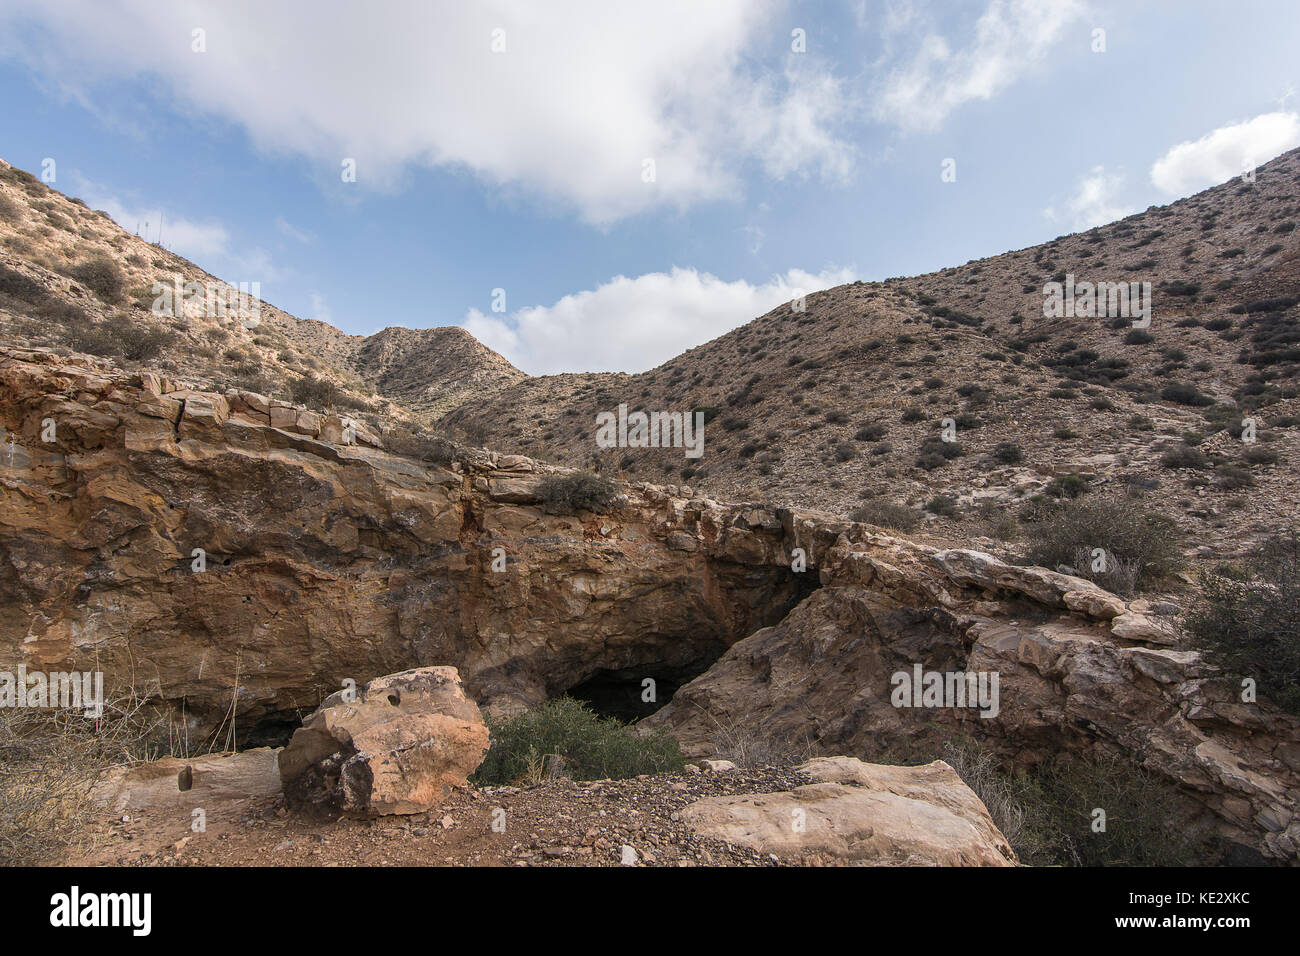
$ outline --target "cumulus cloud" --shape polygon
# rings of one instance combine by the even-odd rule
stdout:
[[[671,272],[646,274],[633,278],[618,276],[591,290],[568,295],[552,305],[524,308],[507,317],[470,310],[461,324],[468,332],[531,375],[574,371],[645,371],[684,351],[743,324],[800,295],[854,280],[852,269],[831,269],[815,274],[793,269],[758,286],[742,280],[728,282],[694,269],[674,268]]]
[[[92,208],[104,210],[123,229],[152,242],[161,242],[162,246],[198,264],[213,275],[232,283],[249,282],[269,283],[283,277],[282,271],[273,263],[269,254],[261,247],[236,245],[224,225],[216,221],[194,221],[156,204],[129,198],[124,199],[110,188],[74,173],[72,177],[76,193]]]
[[[939,128],[952,111],[970,101],[991,99],[1040,62],[1086,10],[1081,0],[993,0],[975,24],[974,37],[968,45],[956,49],[940,34],[928,30],[907,62],[886,68],[886,76],[876,92],[875,109],[876,117],[906,130],[928,131]],[[886,25],[898,30],[918,20],[918,11],[910,4],[890,4]]]
[[[1184,196],[1227,180],[1288,150],[1300,145],[1300,115],[1294,112],[1273,112],[1242,122],[1223,126],[1194,141],[1183,142],[1173,147],[1152,166],[1150,173],[1152,183],[1161,190],[1174,196]]]
[[[1133,206],[1123,202],[1116,196],[1123,186],[1124,178],[1118,174],[1108,174],[1103,166],[1095,167],[1079,181],[1074,191],[1061,209],[1050,207],[1044,211],[1047,218],[1055,222],[1067,223],[1072,231],[1082,231],[1126,217],[1138,210]]]
[[[125,230],[153,242],[159,241],[161,228],[161,239],[165,247],[191,260],[197,260],[224,255],[229,252],[230,238],[224,226],[214,221],[196,222],[166,211],[163,207],[141,202],[125,201],[102,185],[74,174],[75,191],[92,207],[107,212],[114,221]]]
[[[343,158],[355,158],[361,185],[390,185],[409,167],[466,169],[486,182],[572,209],[591,222],[604,223],[659,205],[682,208],[697,201],[739,195],[741,169],[755,161],[769,176],[812,175],[840,178],[850,169],[852,150],[834,131],[845,105],[839,83],[811,53],[759,65],[753,51],[788,33],[778,0],[657,0],[652,4],[581,0],[481,0],[475,3],[390,0],[360,5],[350,0],[187,2],[64,0],[58,4],[7,5],[0,9],[0,54],[20,58],[74,96],[93,102],[101,84],[129,77],[160,84],[184,110],[236,122],[265,151],[307,156],[336,181]],[[192,29],[203,28],[206,53],[192,51]],[[39,56],[17,25],[40,31]],[[643,181],[643,160],[655,160],[655,182]]]

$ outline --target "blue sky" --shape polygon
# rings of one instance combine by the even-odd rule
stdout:
[[[767,311],[795,293],[850,280],[915,274],[1043,241],[1200,190],[1300,143],[1300,5],[1291,0],[1085,2],[1081,0],[905,0],[828,3],[663,0],[650,4],[588,0],[378,3],[59,0],[42,4],[0,1],[0,157],[36,173],[53,158],[58,189],[108,211],[130,230],[163,217],[163,243],[231,282],[259,282],[266,301],[361,335],[389,326],[463,325],[526,371],[643,370]],[[343,158],[356,159],[357,182],[341,181]],[[506,312],[493,312],[493,289],[504,289]],[[955,182],[940,177],[947,158],[955,161]]]

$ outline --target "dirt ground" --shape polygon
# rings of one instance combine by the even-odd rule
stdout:
[[[706,866],[715,865],[776,866],[777,857],[698,837],[676,818],[682,808],[702,797],[782,791],[810,782],[792,768],[764,768],[713,773],[671,773],[617,781],[575,782],[561,779],[526,788],[492,787],[455,791],[436,812],[369,819],[308,817],[287,809],[281,797],[206,806],[206,832],[191,831],[192,807],[170,807],[139,810],[97,820],[88,835],[90,848],[61,861],[78,865],[173,866]]]

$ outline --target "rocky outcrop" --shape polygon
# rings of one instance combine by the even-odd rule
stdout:
[[[146,372],[130,378],[88,358],[60,359],[40,351],[0,350],[0,425],[11,435],[0,454],[0,657],[33,670],[103,670],[109,694],[128,688],[171,712],[193,741],[233,716],[238,743],[279,742],[321,701],[345,685],[427,664],[457,667],[469,697],[493,711],[516,711],[594,680],[639,701],[647,677],[670,689],[694,677],[649,724],[671,728],[697,755],[713,756],[709,741],[720,720],[808,740],[815,752],[871,756],[929,726],[971,734],[1019,765],[1061,752],[1115,751],[1176,783],[1226,836],[1273,858],[1295,860],[1300,842],[1300,725],[1267,704],[1241,702],[1238,689],[1215,675],[1148,604],[1123,601],[1080,578],[1042,569],[1016,567],[975,551],[933,549],[825,515],[708,500],[680,487],[632,484],[609,514],[548,514],[537,478],[555,470],[525,458],[474,450],[439,463],[393,454],[383,434],[244,392],[206,393]],[[893,706],[893,675],[919,666],[923,672],[976,672],[998,676],[998,709]]]
[[[850,757],[815,758],[798,769],[814,782],[788,791],[750,795],[706,797],[683,809],[682,817],[698,834],[796,862],[840,861],[868,865],[945,866],[1013,866],[1015,855],[980,800],[942,760],[916,767],[872,765]]]
[[[823,586],[780,622],[732,646],[709,671],[684,687],[644,725],[671,730],[689,754],[715,753],[719,727],[749,727],[778,740],[805,740],[816,750],[830,753],[885,754],[923,734],[963,735],[980,741],[1015,766],[1028,767],[1053,754],[1119,753],[1181,787],[1221,835],[1275,859],[1295,860],[1300,842],[1300,721],[1263,703],[1242,703],[1238,686],[1215,675],[1194,651],[1169,649],[1166,626],[1151,634],[1126,626],[1135,616],[1121,600],[1077,579],[1040,569],[1010,568],[987,555],[939,550],[866,531],[844,536],[825,555],[820,574]],[[925,674],[998,676],[995,706],[982,708],[970,697],[962,707],[939,695],[932,701],[896,696],[900,673],[912,679],[918,670]]]
[[[451,787],[463,787],[489,748],[489,734],[477,706],[466,698],[454,667],[424,667],[378,678],[357,689],[342,690],[328,697],[294,734],[278,761],[284,792],[292,804],[330,810],[374,815],[419,813],[435,808]]]
[[[816,582],[784,564],[782,528],[769,512],[727,507],[650,485],[629,487],[619,509],[609,514],[548,515],[538,504],[534,480],[551,469],[527,459],[479,451],[440,464],[389,453],[381,437],[356,426],[345,441],[332,441],[328,417],[245,393],[201,393],[147,372],[132,379],[86,357],[61,362],[46,352],[0,352],[0,424],[7,436],[0,467],[0,657],[36,669],[102,669],[110,693],[127,689],[170,709],[199,741],[234,712],[238,743],[283,743],[302,715],[343,685],[423,665],[454,665],[479,704],[506,711],[533,705],[602,674],[627,682],[627,697],[639,701],[643,677],[674,685],[703,671],[729,644],[782,617]],[[671,543],[683,536],[694,542],[689,553]]]

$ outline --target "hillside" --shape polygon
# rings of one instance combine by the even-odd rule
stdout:
[[[1097,229],[914,278],[845,285],[811,295],[801,313],[786,304],[647,373],[527,376],[460,328],[386,329],[362,338],[262,303],[256,328],[239,314],[213,317],[189,302],[186,318],[153,315],[154,281],[223,285],[194,264],[124,232],[108,219],[12,167],[0,165],[0,332],[11,345],[55,347],[107,356],[125,369],[147,365],[200,387],[236,387],[314,407],[356,413],[376,429],[434,427],[462,441],[634,479],[687,484],[707,495],[827,510],[925,536],[1011,550],[1041,501],[1095,491],[1149,496],[1174,518],[1199,555],[1234,555],[1291,522],[1297,491],[1295,452],[1300,286],[1300,152],[1293,151],[1260,168],[1254,182],[1233,181]],[[594,416],[622,404],[634,409],[706,413],[705,455],[689,460],[680,449],[597,449]],[[1044,287],[1072,281],[1151,283],[1151,325],[1135,330],[1132,317],[1044,317]],[[1240,440],[1245,418],[1255,420],[1257,442]],[[940,442],[943,420],[952,419],[956,441]],[[95,280],[106,258],[121,276]]]
[[[846,512],[864,505],[878,513],[911,507],[893,519],[909,529],[928,503],[930,530],[949,537],[999,538],[1015,532],[1002,517],[1041,493],[1059,494],[1062,475],[1079,474],[1093,489],[1134,490],[1161,499],[1206,551],[1227,552],[1289,522],[1296,493],[1294,452],[1300,308],[1300,152],[1293,151],[1258,169],[1254,184],[1237,180],[1097,229],[914,278],[842,286],[809,296],[803,314],[787,305],[640,375],[566,375],[524,380],[494,395],[472,400],[443,419],[449,425],[481,424],[483,440],[496,447],[662,482],[687,482],[719,497],[741,497]],[[593,416],[622,404],[646,410],[707,410],[705,456],[688,461],[678,449],[595,449]],[[1151,282],[1154,302],[1149,329],[1134,329],[1131,318],[1044,318],[1044,285],[1071,275],[1079,282]],[[942,419],[951,417],[958,429],[958,457],[934,458]],[[1240,421],[1250,415],[1257,420],[1257,443],[1242,443]]]
[[[148,366],[201,386],[237,387],[322,408],[331,407],[368,414],[376,428],[385,420],[417,421],[427,412],[441,412],[525,377],[501,357],[458,328],[406,329],[388,328],[370,336],[349,335],[321,321],[300,319],[248,294],[241,301],[236,290],[188,260],[122,230],[108,215],[50,188],[30,174],[0,161],[0,334],[7,344],[58,348],[108,357],[124,368]],[[181,291],[155,315],[155,283]],[[222,308],[208,306],[207,291],[214,290]],[[191,296],[188,283],[199,283],[202,289]]]

